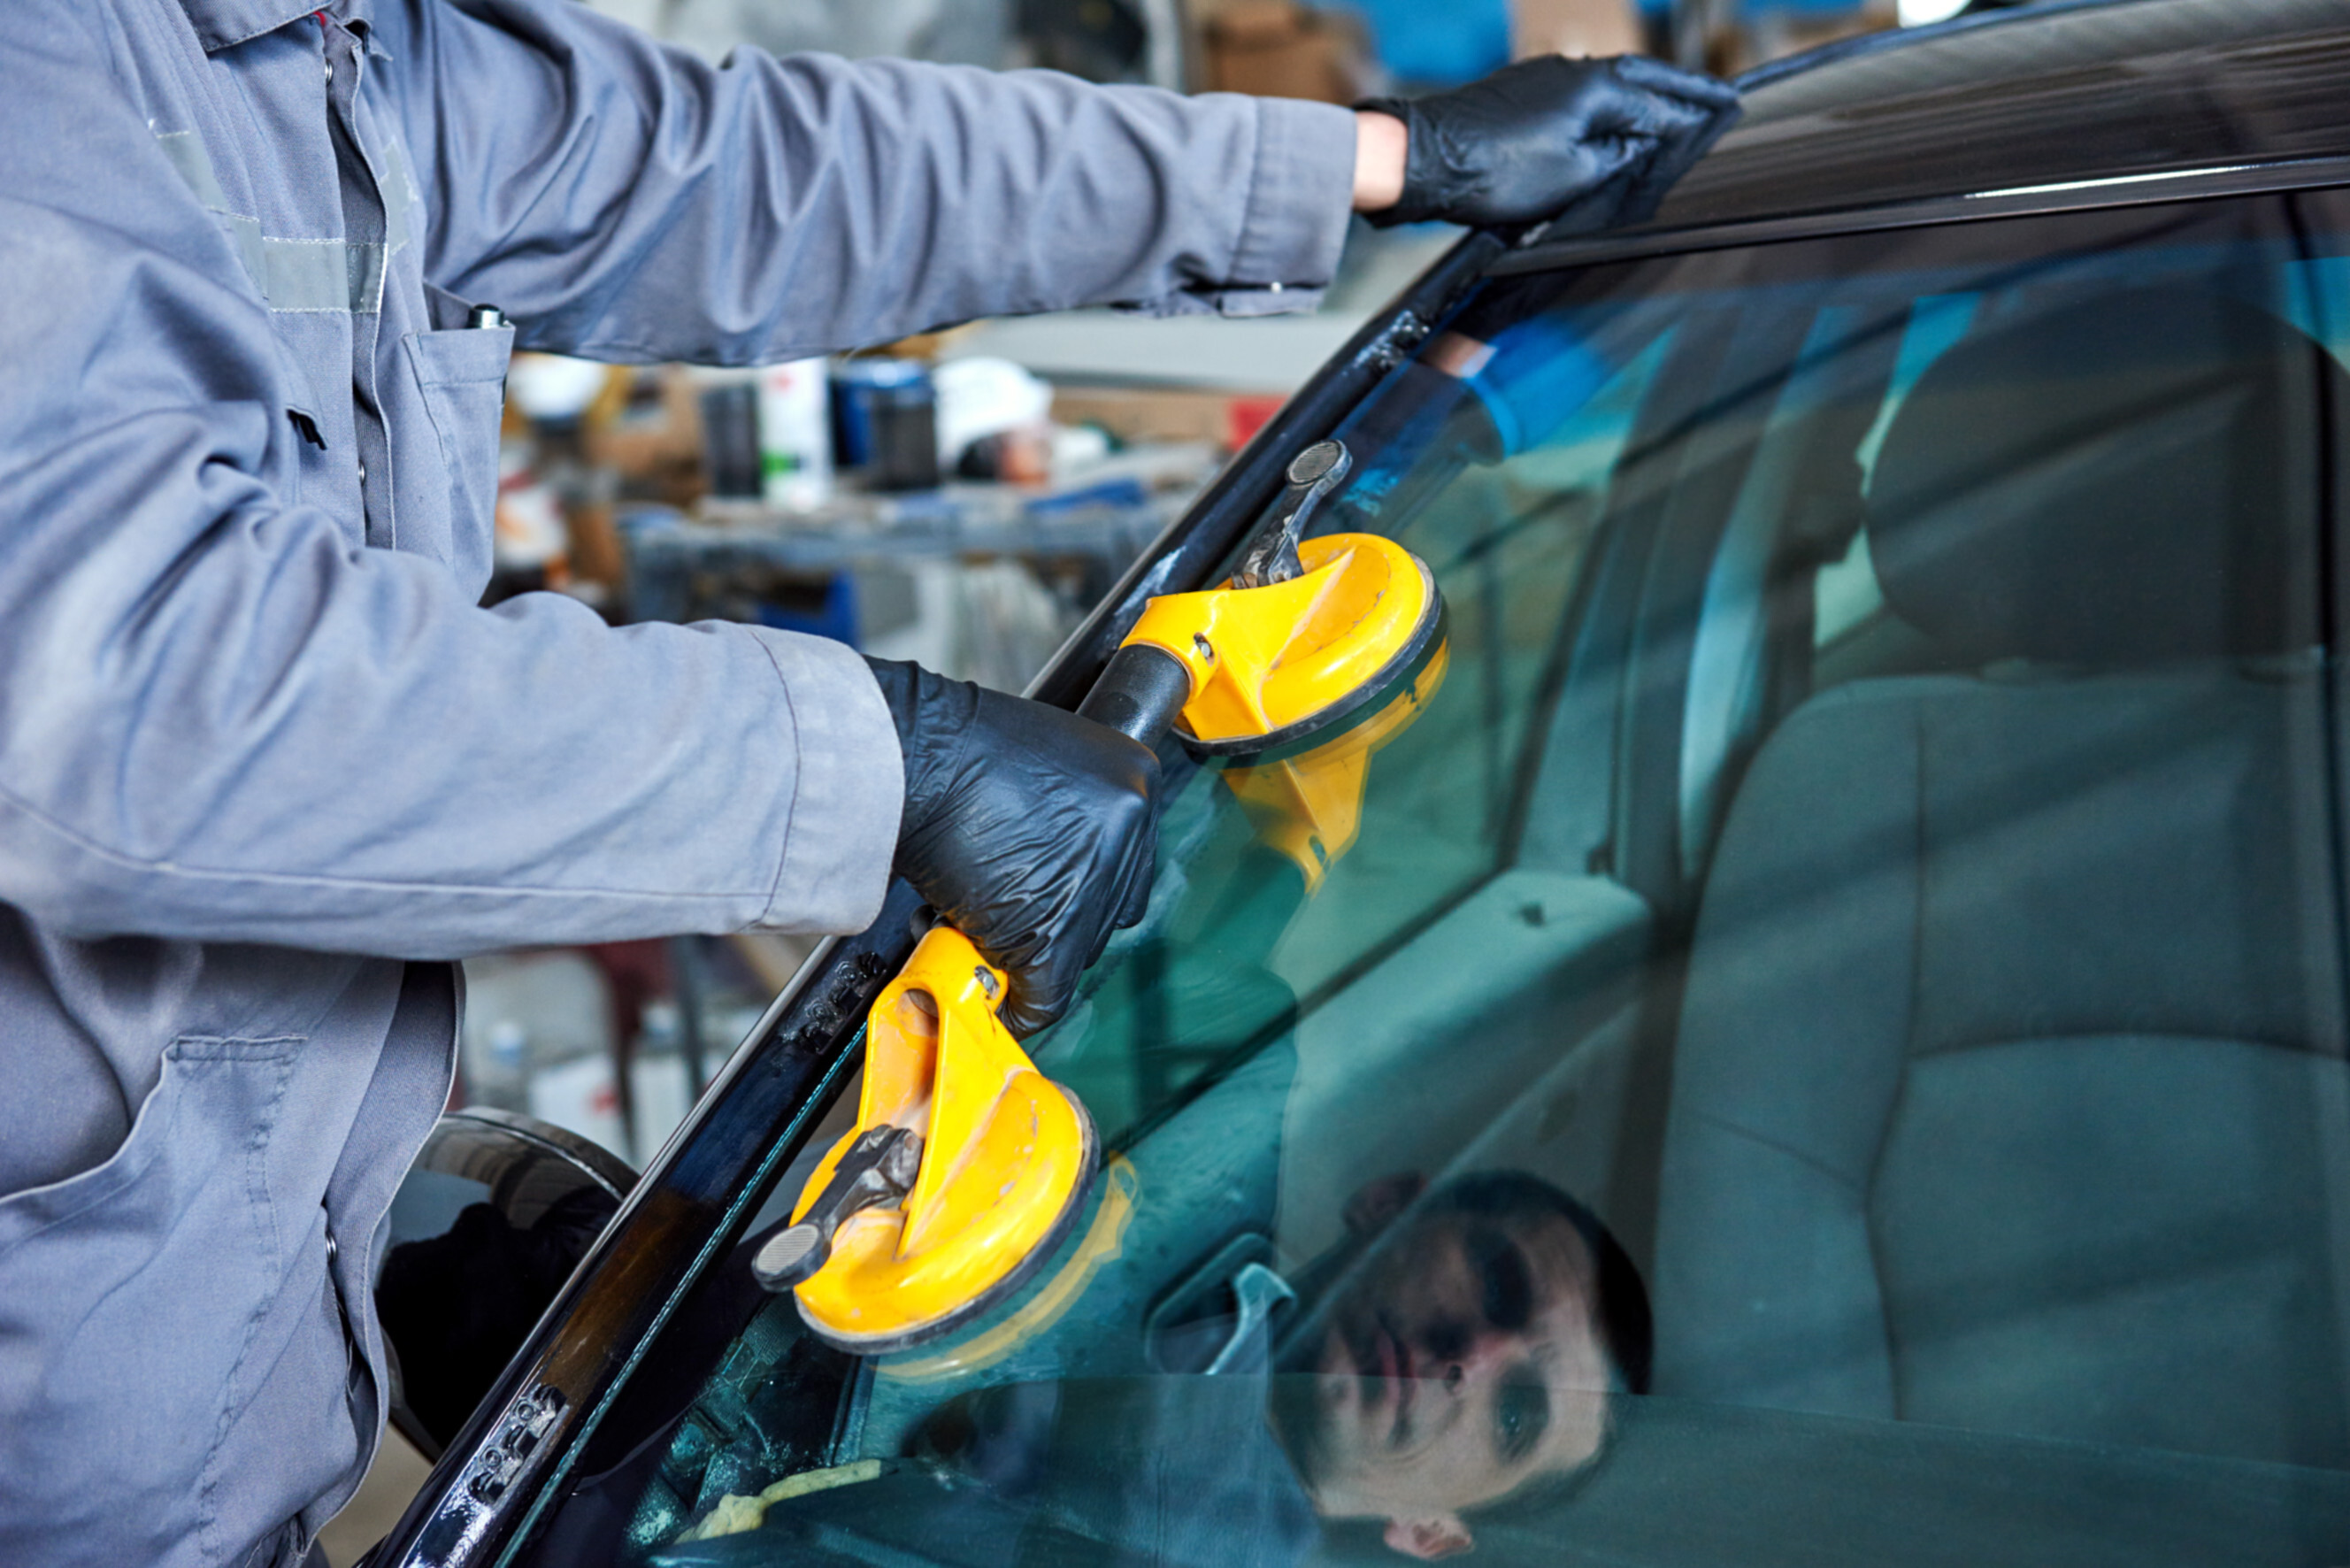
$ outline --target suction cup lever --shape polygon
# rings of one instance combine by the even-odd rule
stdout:
[[[1344,442],[1326,439],[1306,448],[1291,462],[1286,473],[1288,487],[1279,501],[1275,519],[1243,555],[1231,581],[1235,588],[1250,589],[1291,580],[1304,575],[1298,547],[1305,525],[1325,498],[1348,477],[1354,462]]]
[[[826,1188],[801,1219],[769,1237],[755,1251],[751,1267],[760,1285],[778,1295],[816,1275],[829,1260],[836,1231],[847,1217],[866,1210],[901,1204],[913,1189],[919,1171],[924,1139],[910,1128],[886,1125],[864,1130],[840,1158]]]

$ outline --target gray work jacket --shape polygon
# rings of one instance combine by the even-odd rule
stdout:
[[[562,0],[5,0],[0,44],[0,1563],[184,1564],[286,1562],[354,1487],[381,1427],[383,1359],[367,1289],[379,1217],[447,1090],[457,997],[444,960],[494,947],[738,929],[856,929],[879,908],[902,790],[890,722],[861,663],[839,645],[737,625],[608,627],[580,604],[536,594],[484,611],[503,374],[514,344],[611,358],[768,362],[977,316],[1103,302],[1242,313],[1307,304],[1336,265],[1352,172],[1352,119],[1336,108],[1094,88],[1046,74],[743,56],[714,69]],[[514,329],[467,327],[471,303],[501,306]]]

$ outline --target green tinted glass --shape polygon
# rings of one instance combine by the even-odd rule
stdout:
[[[1530,1563],[2319,1561],[2350,1532],[2350,1080],[2344,1069],[2336,735],[2325,640],[2345,280],[2326,199],[2299,196],[1917,230],[1495,279],[1340,430],[1359,466],[1321,526],[1383,533],[1429,563],[1448,608],[1441,683],[1361,762],[1357,832],[1323,870],[1293,859],[1243,766],[1170,749],[1155,895],[1034,1055],[1090,1108],[1106,1165],[1069,1237],[1017,1294],[944,1339],[865,1360],[824,1346],[728,1257],[648,1355],[627,1407],[534,1548],[570,1563],[1368,1563],[1461,1551]],[[770,1196],[763,1226],[794,1197],[839,1117]]]

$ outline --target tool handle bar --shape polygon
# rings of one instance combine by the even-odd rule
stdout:
[[[1077,711],[1082,716],[1115,730],[1154,750],[1191,695],[1191,677],[1182,662],[1160,648],[1135,642],[1115,651]]]

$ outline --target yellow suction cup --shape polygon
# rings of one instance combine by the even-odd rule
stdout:
[[[1183,662],[1191,671],[1193,693],[1182,710],[1179,733],[1191,749],[1208,754],[1243,754],[1275,750],[1345,719],[1386,693],[1441,637],[1440,600],[1424,565],[1399,545],[1376,535],[1344,534],[1304,541],[1297,548],[1304,575],[1256,587],[1224,587],[1197,594],[1164,596],[1151,601],[1127,641],[1157,647]]]
[[[1014,1293],[1054,1249],[1079,1209],[1097,1158],[1094,1128],[1076,1099],[1041,1075],[995,1016],[1006,981],[958,931],[933,929],[869,1012],[858,1120],[813,1173],[786,1227],[758,1248],[753,1270],[769,1289],[794,1289],[801,1314],[816,1334],[842,1348],[868,1355],[902,1349],[946,1334]]]
[[[1341,442],[1325,441],[1293,462],[1280,514],[1222,586],[1205,591],[1152,598],[1120,649],[1152,649],[1181,665],[1190,683],[1177,728],[1187,747],[1210,755],[1253,754],[1275,751],[1357,714],[1423,667],[1444,639],[1441,600],[1426,564],[1392,540],[1349,533],[1301,540],[1302,527],[1319,502],[1347,477],[1352,463]]]
[[[1443,602],[1426,564],[1392,540],[1358,533],[1303,539],[1305,522],[1352,470],[1343,443],[1326,440],[1302,452],[1288,469],[1289,489],[1228,580],[1210,590],[1150,599],[1080,711],[1149,742],[1167,713],[1190,750],[1243,761],[1223,775],[1270,844],[1301,867],[1309,894],[1356,838],[1369,755],[1415,721],[1442,682],[1448,661]]]

